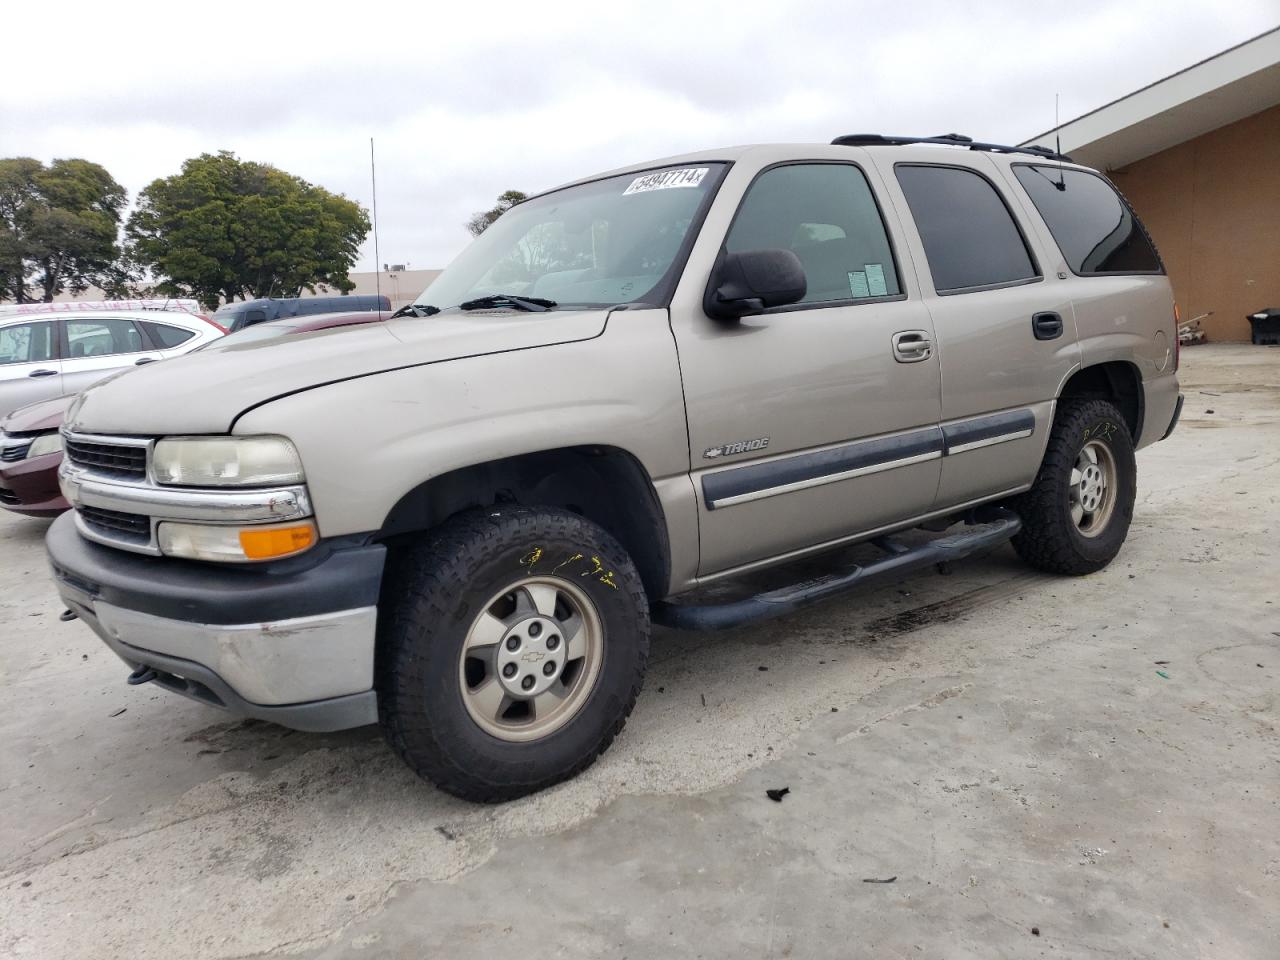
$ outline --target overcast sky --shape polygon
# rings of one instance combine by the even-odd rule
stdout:
[[[737,2],[603,2],[271,3],[186,4],[64,0],[52,8],[23,3],[6,12],[0,108],[0,156],[82,157],[102,163],[134,195],[154,179],[177,172],[184,159],[219,148],[274,165],[370,206],[369,137],[377,141],[380,259],[425,268],[444,266],[468,241],[463,222],[509,187],[534,192],[595,171],[689,150],[751,142],[828,140],[849,131],[930,134],[955,131],[998,142],[1017,142],[1052,127],[1055,91],[1065,121],[1280,23],[1280,0],[1243,0],[1214,4],[1181,0],[1063,0],[1043,2]],[[374,268],[372,237],[356,269]]]

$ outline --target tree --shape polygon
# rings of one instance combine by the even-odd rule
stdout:
[[[78,294],[90,286],[104,286],[128,276],[121,268],[117,233],[128,194],[101,165],[82,159],[55,159],[48,167],[33,158],[20,157],[0,160],[0,297],[11,297],[19,302],[38,299],[48,302],[66,289]]]
[[[371,225],[364,209],[354,202],[267,164],[241,160],[227,150],[186,160],[179,174],[152,182],[139,196],[139,206],[130,218],[126,230],[132,260],[156,276],[155,291],[163,295],[192,296],[211,308],[220,301],[273,296],[290,297],[323,285],[346,293],[355,287],[348,275]]]
[[[528,199],[526,194],[517,190],[507,190],[497,198],[497,204],[489,210],[475,213],[467,223],[466,227],[473,237],[478,237],[495,221],[510,208]]]

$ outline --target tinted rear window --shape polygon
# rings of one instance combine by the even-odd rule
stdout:
[[[1046,165],[1016,164],[1013,171],[1045,221],[1072,270],[1078,274],[1159,273],[1163,268],[1155,249],[1136,215],[1105,179],[1093,174]]]
[[[196,334],[192,331],[170,325],[146,321],[142,321],[142,324],[155,342],[161,347],[166,349],[178,346],[188,340]]]
[[[1039,276],[1022,236],[1001,196],[986,178],[968,169],[900,164],[895,170],[922,239],[936,291],[943,293],[1022,282]]]

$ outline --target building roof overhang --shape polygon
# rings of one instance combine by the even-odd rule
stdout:
[[[1022,143],[1055,146],[1055,137],[1060,135],[1061,149],[1077,162],[1103,170],[1122,167],[1280,103],[1280,26]]]

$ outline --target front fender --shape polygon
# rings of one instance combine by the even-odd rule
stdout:
[[[300,453],[321,534],[326,537],[377,531],[398,500],[424,481],[471,465],[555,448],[604,444],[628,450],[645,469],[659,491],[687,489],[671,479],[688,476],[688,442],[678,364],[665,310],[638,310],[612,313],[604,335],[596,339],[446,361],[336,383],[272,401],[248,412],[236,422],[236,434],[279,433],[292,439]],[[681,509],[668,510],[668,521],[683,542],[696,537]]]

